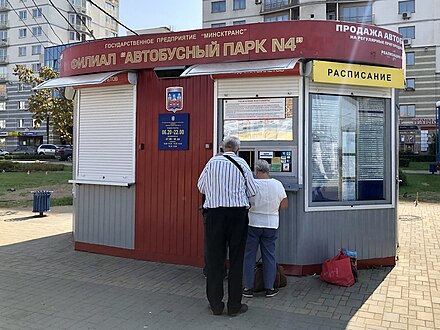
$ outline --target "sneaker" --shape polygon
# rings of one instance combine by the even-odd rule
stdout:
[[[251,289],[243,288],[242,293],[243,296],[247,298],[252,298],[253,296],[253,289]]]
[[[232,317],[234,317],[240,314],[242,314],[246,312],[247,312],[248,308],[249,307],[245,304],[241,304],[241,306],[239,310],[235,312],[228,311],[228,315]]]
[[[267,289],[266,292],[266,297],[268,298],[276,296],[279,292],[279,290],[275,288],[273,289]]]

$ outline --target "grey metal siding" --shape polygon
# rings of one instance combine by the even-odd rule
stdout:
[[[277,244],[277,261],[282,264],[305,265],[320,264],[329,258],[337,254],[339,249],[344,248],[357,251],[359,260],[395,256],[397,240],[396,233],[396,209],[389,208],[385,209],[369,209],[336,211],[304,212],[304,192],[301,188],[297,193],[288,193],[289,201],[289,209],[280,213],[279,238]]]
[[[75,207],[74,229],[75,241],[80,242],[129,249],[134,249],[134,235],[135,203],[135,186],[126,187],[82,184],[77,184],[75,188],[74,209]]]

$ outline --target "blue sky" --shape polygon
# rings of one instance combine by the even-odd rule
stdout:
[[[201,28],[202,24],[202,1],[198,0],[123,0],[119,2],[120,6],[119,11],[119,21],[134,30],[167,26],[176,31],[195,29]],[[126,36],[125,28],[120,27],[120,36]]]

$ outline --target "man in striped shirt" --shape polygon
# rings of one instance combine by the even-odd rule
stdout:
[[[242,296],[241,291],[243,272],[243,263],[248,227],[248,210],[250,206],[248,198],[255,195],[257,190],[255,180],[249,167],[245,160],[237,156],[241,141],[236,137],[226,137],[222,144],[224,153],[210,159],[203,170],[198,181],[198,187],[201,193],[205,194],[206,198],[203,206],[206,210],[206,235],[208,250],[208,269],[206,290],[209,303],[214,315],[221,315],[224,309],[223,296],[223,275],[228,247],[230,264],[228,279],[228,301],[227,305],[228,315],[235,316],[247,311],[247,305],[241,303]]]

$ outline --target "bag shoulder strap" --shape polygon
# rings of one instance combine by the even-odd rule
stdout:
[[[246,182],[246,179],[243,168],[239,165],[237,161],[230,156],[228,155],[222,155],[230,161],[238,168],[242,175]]]

